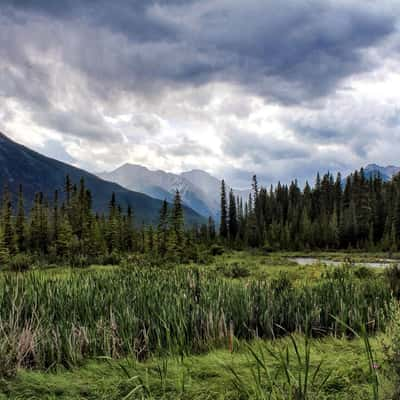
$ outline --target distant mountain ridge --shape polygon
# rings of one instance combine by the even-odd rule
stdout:
[[[390,181],[393,177],[393,176],[398,174],[399,172],[400,174],[400,167],[395,166],[391,165],[385,167],[375,164],[369,164],[364,168],[364,172],[367,177],[380,175],[383,181]]]
[[[197,169],[177,174],[170,173],[160,170],[151,170],[140,165],[130,164],[125,164],[115,170],[107,173],[103,173],[98,176],[117,183],[129,189],[141,192],[159,199],[171,199],[177,189],[180,191],[183,203],[190,207],[204,217],[212,216],[217,219],[220,211],[220,200],[221,180],[202,170]],[[234,190],[235,196],[247,197],[249,191]],[[230,190],[229,185],[226,190]]]
[[[42,192],[51,200],[56,189],[63,193],[63,187],[66,175],[70,176],[71,180],[77,184],[83,176],[87,188],[92,192],[94,210],[100,212],[107,212],[112,193],[115,193],[118,204],[125,208],[129,205],[133,208],[137,223],[156,223],[158,218],[162,203],[159,199],[153,198],[145,194],[129,190],[115,183],[104,180],[84,170],[42,155],[28,148],[13,141],[0,132],[0,192],[7,183],[15,198],[19,185],[22,183],[26,205],[31,206],[35,193]],[[184,207],[185,218],[188,224],[204,222],[204,218],[188,207]]]

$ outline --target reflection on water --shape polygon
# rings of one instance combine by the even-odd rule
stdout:
[[[303,266],[317,264],[319,263],[328,265],[339,266],[343,264],[343,261],[335,261],[327,259],[318,258],[310,257],[292,257],[294,258],[289,258],[289,260],[298,264],[299,265]],[[390,259],[386,259],[378,262],[369,262],[365,261],[355,262],[356,265],[369,267],[378,268],[387,267],[393,264],[398,263],[398,260]]]

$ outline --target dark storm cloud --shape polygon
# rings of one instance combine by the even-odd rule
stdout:
[[[122,143],[122,135],[116,131],[111,131],[109,126],[106,125],[100,115],[80,113],[73,113],[52,109],[45,112],[36,112],[35,117],[36,121],[43,126],[47,126],[56,131],[74,136],[77,138],[106,142],[113,141]]]
[[[68,40],[68,22],[65,26],[65,38],[47,38],[56,41],[55,46],[60,46],[65,62],[85,73],[95,87],[108,91],[112,88],[125,89],[149,94],[176,85],[197,85],[213,81],[226,81],[236,83],[267,98],[282,102],[300,102],[329,93],[344,78],[372,67],[371,62],[363,58],[362,50],[370,47],[394,31],[396,22],[395,14],[376,6],[371,2],[291,1],[278,5],[273,1],[146,1],[85,1],[71,0],[59,2],[41,0],[23,1],[6,0],[11,8],[27,13],[31,12],[46,16],[52,20],[61,19],[69,21],[72,30],[79,35],[80,41]],[[101,32],[95,31],[91,33],[89,28],[98,28]],[[113,34],[108,36],[104,29]]]
[[[368,118],[375,105],[366,112],[361,108],[354,114],[350,106],[337,113],[325,100],[335,98],[345,79],[376,69],[383,58],[392,56],[385,44],[395,37],[400,5],[393,1],[347,0],[294,0],[279,2],[268,0],[201,0],[195,1],[111,0],[2,0],[0,14],[0,104],[4,103],[3,122],[20,113],[37,125],[57,132],[69,140],[84,139],[92,144],[114,143],[124,153],[126,142],[145,144],[148,139],[158,143],[168,124],[175,129],[184,118],[198,118],[197,132],[189,132],[186,141],[179,138],[165,146],[155,147],[160,155],[177,159],[195,155],[199,160],[208,153],[197,141],[196,135],[201,135],[201,122],[212,124],[225,155],[259,171],[233,169],[232,178],[240,181],[258,171],[263,181],[275,181],[290,176],[313,176],[316,170],[347,168],[354,160],[334,162],[336,157],[343,158],[348,154],[328,154],[327,147],[346,149],[352,157],[365,158],[378,139],[382,142],[386,132],[395,129],[400,119],[397,111],[378,124]],[[245,128],[259,107],[273,104],[288,114],[280,113],[274,120],[286,135],[262,133],[260,129]],[[66,159],[67,155],[50,143],[45,149]],[[255,106],[243,103],[253,95],[259,96]],[[124,124],[117,118],[122,115],[131,115],[132,119]],[[199,87],[205,103],[196,104]],[[315,109],[320,106],[328,112],[320,117]],[[228,135],[224,128],[228,124],[231,129]],[[371,55],[377,48],[381,53]],[[352,101],[343,97],[342,102]]]
[[[79,19],[83,22],[94,25],[106,27],[113,31],[122,33],[135,38],[135,40],[157,40],[174,35],[174,28],[166,24],[152,19],[148,14],[148,9],[156,4],[161,4],[165,3],[164,1],[142,0],[124,0],[120,1],[98,0],[66,0],[62,1],[42,0],[3,0],[3,6],[8,13],[12,16],[14,10],[34,13],[45,16],[67,20]],[[171,5],[187,4],[189,1],[181,1],[177,0],[166,2]]]

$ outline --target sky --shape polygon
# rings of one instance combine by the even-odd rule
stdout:
[[[1,0],[0,17],[0,131],[14,139],[47,155],[92,171],[108,171],[128,162],[173,172],[201,168],[239,188],[247,188],[254,173],[264,185],[280,182],[313,180],[317,171],[346,173],[369,163],[400,165],[400,2],[396,0],[245,0],[86,0]]]

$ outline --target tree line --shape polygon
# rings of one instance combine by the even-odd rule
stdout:
[[[235,197],[233,190],[227,190],[224,180],[221,185],[221,205],[219,227],[210,216],[207,223],[200,226],[186,226],[180,194],[177,190],[172,205],[163,200],[158,220],[149,225],[135,223],[134,211],[130,206],[123,210],[113,193],[106,214],[95,213],[92,208],[92,195],[85,185],[84,178],[76,185],[67,175],[62,191],[55,190],[53,198],[49,200],[41,193],[36,194],[33,204],[29,209],[25,203],[22,185],[15,201],[6,185],[2,193],[0,216],[0,264],[5,264],[16,255],[23,254],[44,258],[54,263],[67,262],[74,265],[118,262],[122,254],[150,254],[155,258],[179,262],[198,261],[207,253],[220,250],[221,245],[239,249],[251,247],[267,250],[352,249],[395,251],[400,249],[400,174],[387,183],[378,175],[366,177],[362,169],[353,173],[344,180],[339,173],[335,179],[332,174],[318,175],[312,188],[307,182],[301,190],[296,180],[287,185],[278,183],[276,187],[259,187],[256,176],[253,177],[251,194],[248,199]]]
[[[232,246],[242,246],[261,247],[272,250],[342,249],[354,249],[395,251],[400,249],[400,175],[385,183],[379,174],[366,176],[363,169],[356,171],[343,180],[339,172],[335,179],[330,172],[321,177],[319,173],[312,188],[307,182],[301,190],[296,180],[287,185],[279,184],[275,187],[266,188],[258,186],[257,177],[253,176],[252,191],[248,199],[235,198],[233,191],[227,192],[225,182],[222,180],[221,195],[221,215],[219,232],[221,239]]]
[[[23,189],[21,185],[15,203],[7,186],[3,189],[0,218],[0,264],[5,264],[16,255],[25,254],[43,258],[55,263],[65,262],[79,265],[93,263],[112,263],[124,254],[137,253],[154,254],[162,258],[178,262],[197,260],[200,243],[208,238],[215,239],[215,227],[212,219],[206,229],[193,226],[190,230],[185,227],[183,208],[179,191],[176,192],[173,204],[163,201],[158,222],[147,225],[142,224],[138,227],[135,223],[134,211],[130,206],[125,210],[118,204],[115,194],[111,196],[107,213],[99,214],[92,211],[92,194],[86,187],[83,177],[77,185],[67,176],[62,192],[55,190],[53,199],[49,200],[41,193],[36,193],[32,207],[28,213],[24,198]]]

